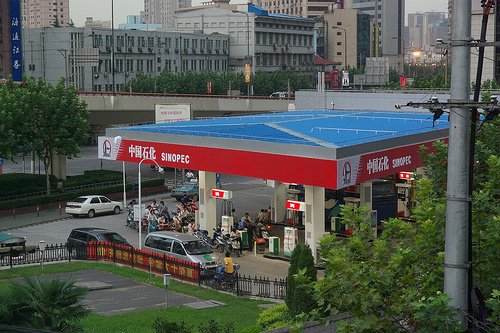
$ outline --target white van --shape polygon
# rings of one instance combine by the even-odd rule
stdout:
[[[208,244],[196,237],[188,234],[166,231],[151,232],[147,236],[144,243],[144,249],[149,251],[167,255],[174,258],[200,264],[200,271],[201,275],[214,275],[218,267],[222,266],[222,261],[214,252]]]

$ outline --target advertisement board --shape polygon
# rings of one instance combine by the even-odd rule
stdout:
[[[10,23],[11,37],[10,35],[11,43],[12,67],[12,74],[13,80],[18,82],[22,82],[23,78],[23,70],[22,66],[23,60],[22,56],[21,23],[21,11],[20,0],[10,0]]]
[[[187,121],[191,120],[191,104],[156,104],[155,107],[155,124],[178,122],[183,121]]]

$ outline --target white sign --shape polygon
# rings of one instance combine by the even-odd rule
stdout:
[[[155,118],[156,124],[178,122],[191,120],[191,105],[187,104],[186,105],[180,104],[164,105],[156,104],[155,107]]]
[[[342,86],[349,86],[349,72],[347,71],[343,71],[342,74]]]
[[[110,137],[98,137],[98,158],[100,159],[115,160],[117,159],[118,149],[120,145],[122,138],[118,136],[114,138]]]

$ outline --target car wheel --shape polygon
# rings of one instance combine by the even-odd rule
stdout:
[[[198,199],[198,194],[194,194],[193,197],[193,201],[198,201],[199,197]]]
[[[113,211],[115,215],[116,214],[119,214],[121,210],[120,210],[119,206],[116,206]]]
[[[78,218],[78,214],[73,214],[71,215],[75,218]]]
[[[89,218],[93,218],[95,215],[95,211],[93,210],[89,210],[87,215]]]

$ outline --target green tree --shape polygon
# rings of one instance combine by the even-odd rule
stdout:
[[[80,146],[86,142],[87,138],[88,121],[89,113],[84,102],[79,99],[76,91],[73,86],[65,88],[65,82],[63,78],[54,87],[40,79],[36,82],[34,78],[30,78],[26,83],[14,89],[21,98],[19,103],[20,109],[15,115],[22,118],[24,122],[20,128],[14,129],[21,133],[18,142],[19,146],[23,147],[23,152],[27,153],[34,150],[43,162],[45,168],[47,188],[47,193],[50,193],[50,167],[53,163],[53,159],[56,154],[72,158],[76,157],[80,150]]]
[[[307,313],[315,309],[317,305],[313,297],[312,281],[313,282],[317,281],[317,270],[309,243],[304,245],[302,249],[298,263],[298,273],[301,275],[296,278],[295,296],[294,294],[295,302],[295,314],[299,314],[303,312]]]
[[[32,278],[24,278],[24,283],[11,282],[11,296],[13,300],[12,312],[14,315],[15,320],[14,324],[21,324],[24,326],[61,332],[68,331],[74,331],[79,329],[78,320],[84,317],[88,312],[81,303],[88,290],[85,288],[73,286],[77,279],[71,278],[60,280],[58,278],[43,280],[36,277]]]
[[[287,281],[287,286],[285,302],[289,310],[293,314],[301,313],[296,309],[297,305],[297,301],[295,297],[295,292],[297,283],[294,277],[299,272],[299,268],[298,264],[302,250],[302,245],[299,243],[294,249],[291,254],[290,261],[290,265],[288,270]]]

